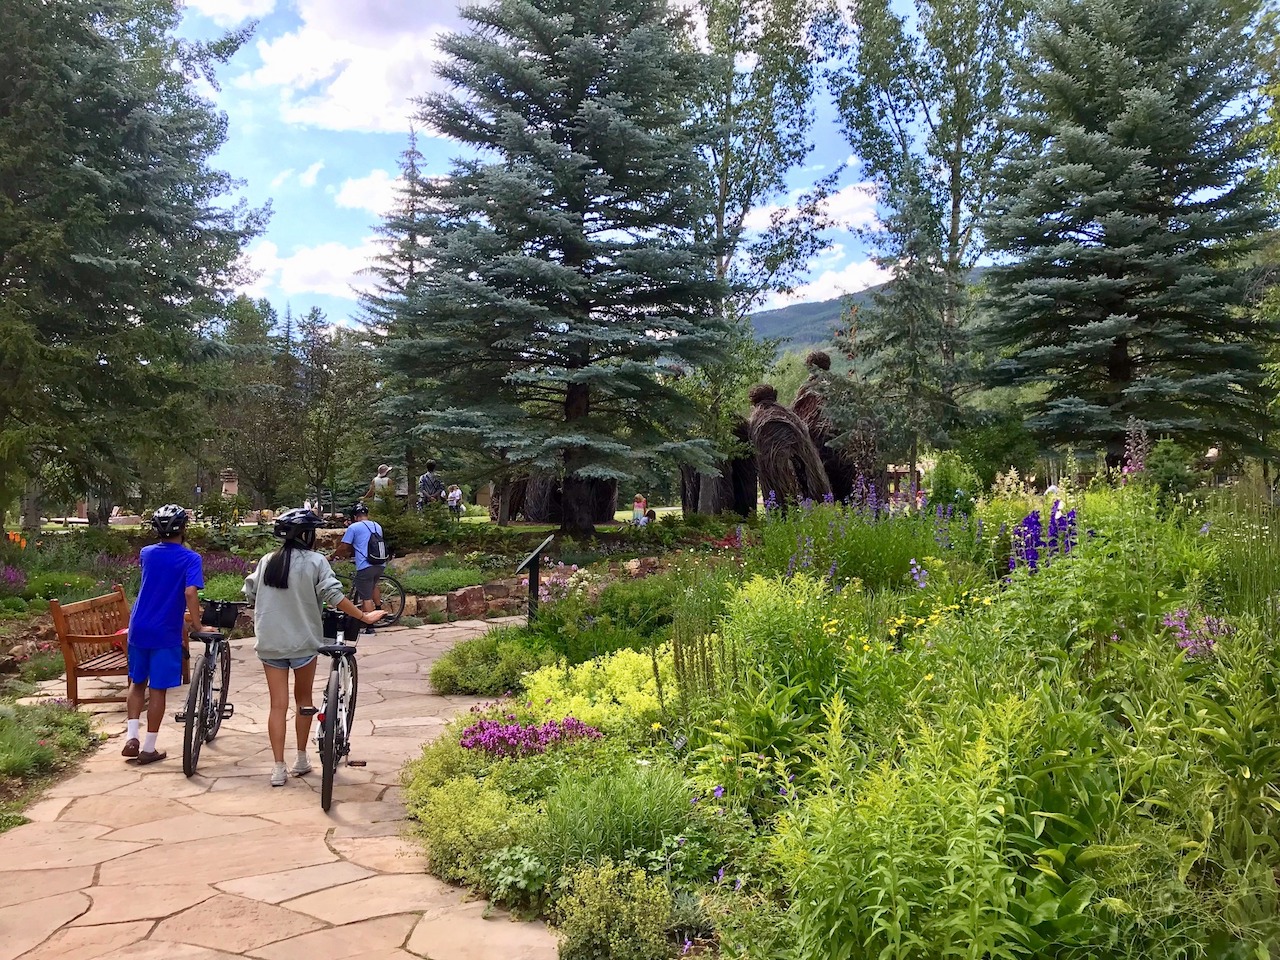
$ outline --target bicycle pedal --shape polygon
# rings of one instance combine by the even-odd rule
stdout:
[[[347,766],[352,767],[365,767],[368,761],[360,760],[355,760],[347,759]]]
[[[312,707],[300,708],[298,712],[299,715],[311,717],[315,716],[319,713],[319,709],[313,706]]]
[[[185,711],[174,713],[174,718],[175,722],[179,723],[183,723],[186,719],[186,715]]]
[[[228,703],[224,705],[222,713],[222,720],[231,719],[234,715],[234,704]]]

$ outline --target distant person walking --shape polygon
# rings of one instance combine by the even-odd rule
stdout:
[[[442,501],[445,497],[445,484],[434,474],[437,466],[436,461],[432,460],[426,463],[426,472],[419,477],[418,484],[418,495],[417,506],[420,511],[430,503]]]
[[[390,500],[392,491],[391,486],[391,467],[386,464],[380,464],[362,500],[369,500],[377,499],[385,502]]]
[[[460,519],[465,511],[462,503],[463,495],[461,488],[455,484],[449,486],[447,496],[448,508],[455,519]]]
[[[263,664],[269,693],[268,737],[275,762],[270,777],[272,787],[284,786],[290,773],[302,777],[313,769],[306,752],[312,717],[303,711],[313,707],[313,691],[318,649],[325,644],[321,611],[325,603],[369,625],[382,618],[383,611],[363,612],[345,597],[343,588],[325,557],[314,550],[316,530],[324,521],[311,510],[297,508],[284,512],[275,522],[273,534],[284,542],[279,548],[263,557],[244,583],[244,595],[254,605],[255,651]],[[285,749],[290,670],[294,676],[295,725],[297,753],[291,772],[285,765]]]
[[[167,753],[157,749],[158,733],[165,714],[167,690],[181,686],[184,651],[184,615],[190,617],[192,630],[198,627],[201,619],[198,592],[203,586],[201,557],[184,545],[188,517],[185,508],[170,503],[154,511],[150,522],[161,540],[140,550],[141,586],[130,616],[127,644],[129,690],[127,698],[127,733],[122,755],[131,762],[144,765],[166,759]],[[140,743],[139,734],[144,702],[147,709],[147,732]]]

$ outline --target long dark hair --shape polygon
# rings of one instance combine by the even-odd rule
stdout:
[[[315,531],[312,527],[297,531],[285,540],[279,549],[271,554],[267,559],[263,577],[263,582],[266,586],[279,589],[288,589],[289,574],[291,565],[291,556],[296,549],[309,550],[313,548],[315,539]]]

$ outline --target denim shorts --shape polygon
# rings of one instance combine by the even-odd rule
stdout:
[[[127,646],[128,678],[133,683],[145,684],[151,688],[158,690],[175,688],[182,685],[182,664],[185,651],[181,645],[150,648],[131,645]]]
[[[317,654],[303,657],[269,659],[265,658],[259,658],[265,666],[285,670],[291,669],[295,670],[303,668],[317,659]]]

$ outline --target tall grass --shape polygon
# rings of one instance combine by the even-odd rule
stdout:
[[[558,874],[571,864],[582,862],[600,864],[607,860],[621,862],[661,850],[666,842],[675,840],[687,831],[693,815],[690,791],[679,773],[663,765],[624,764],[604,775],[599,770],[574,770],[563,775],[545,800],[545,825],[538,845],[541,858]]]

